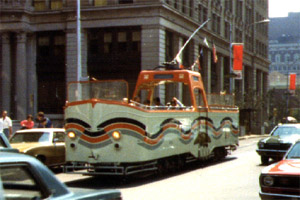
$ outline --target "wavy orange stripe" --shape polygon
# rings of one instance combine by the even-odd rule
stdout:
[[[124,123],[117,123],[119,124],[115,124],[109,125],[104,128],[105,132],[108,132],[115,129],[127,129],[132,130],[136,132],[137,132],[143,136],[147,135],[146,134],[144,130],[136,126]]]
[[[190,139],[191,135],[192,137],[192,132],[191,132],[187,135],[181,134],[181,137],[185,140]]]
[[[178,125],[174,124],[168,124],[162,127],[164,128],[162,130],[164,131],[168,129],[169,128],[173,128],[178,129]]]
[[[73,128],[78,130],[82,132],[86,129],[85,128],[79,125],[75,124],[72,124],[70,123],[65,125],[65,129]]]
[[[165,134],[161,134],[157,139],[154,139],[154,140],[147,137],[144,138],[144,142],[151,145],[157,144],[161,139],[164,135]]]
[[[98,143],[103,141],[109,139],[109,136],[106,134],[96,138],[90,137],[83,134],[82,134],[80,138],[83,140],[84,140],[91,143]]]

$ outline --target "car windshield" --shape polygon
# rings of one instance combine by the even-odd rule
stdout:
[[[295,144],[291,149],[288,154],[286,158],[289,159],[296,158],[300,158],[300,144],[299,142]]]
[[[10,143],[14,143],[31,142],[49,142],[50,134],[49,132],[24,132],[22,133],[17,133],[11,138]]]
[[[300,137],[300,129],[295,127],[278,127],[272,134],[272,136],[278,136],[282,138],[284,137],[288,137],[292,135],[299,135]]]

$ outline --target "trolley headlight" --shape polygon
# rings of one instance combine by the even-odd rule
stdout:
[[[68,137],[71,139],[75,139],[76,137],[76,133],[72,131],[68,132]]]
[[[120,140],[121,136],[120,132],[119,131],[115,131],[112,133],[112,137],[116,140]]]
[[[263,184],[266,186],[273,186],[274,184],[274,178],[270,176],[267,176],[263,177]]]

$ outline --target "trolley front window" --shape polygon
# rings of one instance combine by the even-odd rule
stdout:
[[[127,82],[123,81],[97,81],[93,82],[78,82],[70,83],[68,89],[68,102],[82,101],[85,100],[93,99],[93,98],[106,100],[123,101],[124,98],[128,98],[128,89]]]

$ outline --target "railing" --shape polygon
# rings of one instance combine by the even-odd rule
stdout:
[[[76,0],[0,0],[0,10],[10,9],[22,9],[38,11],[60,10],[66,8],[73,8],[77,7]],[[130,5],[136,5],[149,4],[149,5],[154,3],[165,2],[165,0],[81,0],[81,9],[92,7],[101,7],[112,6],[123,5],[121,6]]]
[[[235,106],[234,96],[229,94],[207,94],[207,97],[208,105],[221,106]]]

